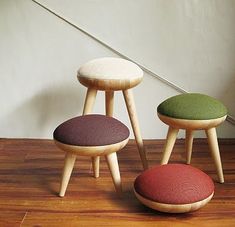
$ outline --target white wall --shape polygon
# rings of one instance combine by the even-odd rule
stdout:
[[[206,0],[202,1],[190,0],[74,0],[67,1],[61,0],[40,0],[41,3],[58,13],[62,16],[88,31],[116,49],[160,75],[189,91],[206,93],[220,99],[228,106],[230,114],[235,116],[235,107],[234,103],[235,91],[235,29],[234,25],[235,17],[235,1]],[[81,113],[86,89],[77,82],[76,72],[80,65],[93,58],[116,55],[66,23],[48,12],[30,0],[21,1],[17,0],[0,0],[0,97],[0,137],[24,137],[51,138],[53,130],[60,122]],[[139,119],[144,139],[165,138],[167,127],[158,120],[156,114],[156,107],[162,100],[178,93],[173,89],[145,73],[144,81],[134,90]],[[128,125],[129,123],[122,96],[117,94],[115,106],[115,116]],[[235,127],[227,122],[217,130],[220,137],[234,138],[235,132]],[[104,109],[103,95],[99,94],[94,111],[102,113]],[[199,138],[204,134],[198,134]]]

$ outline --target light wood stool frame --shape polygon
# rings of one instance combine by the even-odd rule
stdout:
[[[226,115],[220,118],[213,119],[207,120],[196,120],[178,119],[169,117],[158,113],[159,119],[169,126],[165,144],[163,150],[163,155],[161,160],[161,164],[167,164],[174,146],[179,129],[183,129],[186,130],[186,152],[187,156],[186,160],[187,164],[190,164],[191,160],[192,149],[193,141],[193,134],[194,130],[205,130],[207,137],[212,157],[214,161],[220,184],[224,182],[223,170],[222,166],[219,149],[217,138],[216,130],[216,126],[222,123],[226,119]]]
[[[128,138],[118,143],[101,146],[78,146],[65,144],[60,142],[56,140],[54,140],[56,145],[61,149],[66,152],[66,153],[63,172],[62,174],[60,190],[59,195],[60,197],[64,197],[73,168],[75,163],[76,157],[77,155],[84,156],[92,156],[93,158],[99,156],[104,155],[110,171],[115,188],[117,193],[120,195],[122,191],[121,179],[120,174],[118,162],[116,152],[122,149],[128,142],[129,138]]]
[[[214,194],[214,192],[206,198],[200,201],[192,203],[186,204],[166,204],[153,201],[146,198],[137,193],[134,188],[134,192],[139,201],[148,207],[153,208],[151,209],[157,210],[162,212],[171,213],[184,213],[193,211],[197,210],[207,204],[212,198]]]
[[[144,169],[148,169],[148,162],[147,164],[146,154],[141,134],[138,120],[136,110],[133,94],[131,88],[137,85],[143,78],[134,79],[130,80],[131,79],[123,80],[114,80],[90,79],[78,76],[80,83],[87,87],[87,91],[83,111],[83,115],[90,114],[92,111],[98,90],[105,91],[105,97],[106,115],[112,117],[113,115],[114,91],[122,90],[130,120],[139,152],[142,163]],[[92,158],[92,162],[94,174],[95,177],[99,177],[99,156],[97,156]]]

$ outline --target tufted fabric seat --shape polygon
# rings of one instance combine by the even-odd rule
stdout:
[[[182,164],[169,164],[165,165],[157,166],[144,172],[137,177],[134,183],[134,187],[135,193],[138,199],[145,205],[157,210],[165,212],[176,213],[180,213],[192,211],[198,209],[206,204],[212,197],[214,193],[214,186],[213,182],[209,176],[200,170],[191,166]]]
[[[217,139],[216,131],[216,127],[222,123],[226,118],[227,114],[227,110],[225,106],[218,100],[212,97],[203,94],[195,93],[190,93],[173,96],[167,99],[160,104],[157,108],[157,113],[160,120],[169,126],[167,136],[166,142],[163,151],[163,156],[160,164],[167,164],[169,160],[179,129],[184,129],[186,132],[186,142],[187,164],[190,164],[192,151],[193,139],[193,134],[195,130],[205,130],[207,137],[212,156],[213,157],[220,183],[224,182],[222,167]]]

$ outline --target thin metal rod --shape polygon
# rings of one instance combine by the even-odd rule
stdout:
[[[171,87],[177,91],[181,93],[187,93],[189,92],[179,86],[160,76],[155,73],[149,69],[145,67],[139,63],[135,61],[129,57],[121,53],[115,49],[108,45],[108,44],[97,38],[93,35],[89,33],[80,27],[79,27],[74,23],[63,17],[54,11],[50,9],[38,1],[34,0],[32,0],[32,1],[41,7],[55,16],[62,20],[68,24],[81,32],[87,36],[103,46],[114,53],[123,58],[127,60],[129,60],[136,64],[144,71],[148,74]],[[234,125],[235,125],[235,119],[233,116],[229,115],[228,114],[226,120],[230,123]]]

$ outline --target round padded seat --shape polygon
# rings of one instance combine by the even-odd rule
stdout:
[[[212,197],[214,193],[214,186],[213,182],[209,176],[200,170],[191,166],[182,164],[168,164],[166,165],[161,165],[145,171],[140,175],[136,179],[134,183],[134,191],[138,199],[145,205],[153,209],[164,212],[173,213],[182,213],[196,210],[208,203]]]
[[[109,152],[113,152],[113,150],[109,148],[114,145],[122,144],[126,144],[126,142],[129,138],[129,129],[121,122],[114,118],[103,115],[95,114],[91,114],[73,118],[64,122],[55,129],[53,136],[55,140],[61,145],[62,145],[64,150],[66,146],[70,152],[73,145],[75,150],[79,151],[80,155],[86,155],[87,152],[83,153],[83,147],[91,150],[91,147],[94,147],[97,152],[100,150],[96,148],[101,146],[100,151],[104,154],[105,150],[102,151],[102,148],[106,147]]]
[[[203,94],[195,93],[189,93],[187,94],[183,94],[177,95],[167,99],[158,106],[157,110],[159,114],[173,118],[181,119],[196,120],[206,120],[219,118],[223,117],[227,114],[227,110],[225,106],[219,101],[214,98],[211,97]]]
[[[94,88],[98,90],[123,90],[128,89],[135,86],[141,82],[143,77],[143,72],[141,68],[133,62],[119,58],[107,57],[105,58],[100,58],[92,60],[84,64],[78,71],[78,78],[81,83],[85,86]]]

